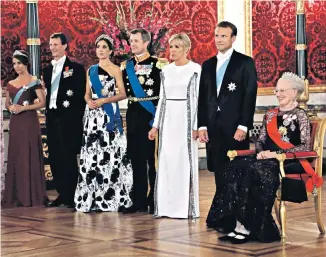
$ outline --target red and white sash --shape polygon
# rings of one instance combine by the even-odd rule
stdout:
[[[286,142],[281,139],[282,137],[278,129],[277,122],[277,118],[278,108],[274,108],[276,109],[269,110],[266,115],[267,115],[268,120],[266,126],[267,132],[272,141],[282,149],[284,150],[289,149],[294,147],[294,145],[289,142]],[[299,161],[305,171],[312,178],[309,178],[306,182],[306,188],[308,192],[312,192],[314,188],[314,187],[319,188],[323,183],[323,178],[319,176],[315,172],[315,171],[309,162],[305,159],[300,159]]]

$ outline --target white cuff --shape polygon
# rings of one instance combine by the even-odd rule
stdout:
[[[248,132],[248,128],[242,125],[240,125],[239,124],[238,129],[242,130],[247,133]]]
[[[207,127],[203,126],[204,127],[201,127],[197,130],[199,131],[203,130],[207,130]]]

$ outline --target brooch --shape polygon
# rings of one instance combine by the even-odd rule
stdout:
[[[70,106],[70,102],[66,100],[66,101],[63,102],[63,106],[66,108],[68,108]]]
[[[71,95],[72,97],[74,93],[73,90],[67,90],[67,93],[66,91],[67,96],[71,97]]]
[[[236,90],[236,86],[235,83],[231,82],[232,83],[228,84],[228,87],[229,91],[233,91],[232,92]]]

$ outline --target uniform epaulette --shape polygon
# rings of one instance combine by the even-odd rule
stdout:
[[[160,58],[154,57],[158,59],[157,64],[156,62],[156,67],[159,69],[161,69],[165,66],[169,64],[169,63],[168,59],[164,58]]]
[[[121,72],[122,71],[126,69],[126,62],[128,61],[125,61],[121,62],[120,67]]]

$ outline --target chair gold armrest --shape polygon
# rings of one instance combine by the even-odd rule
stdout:
[[[280,170],[282,178],[283,177],[285,177],[284,165],[284,161],[288,158],[286,158],[286,154],[282,153],[283,154],[277,154],[276,158],[279,162]]]
[[[256,151],[254,150],[232,150],[228,151],[227,155],[230,159],[231,161],[234,160],[235,157],[240,156],[248,156],[256,153]]]
[[[234,160],[234,159],[237,155],[237,151],[233,150],[229,150],[227,153],[228,158],[229,156],[230,161]]]

